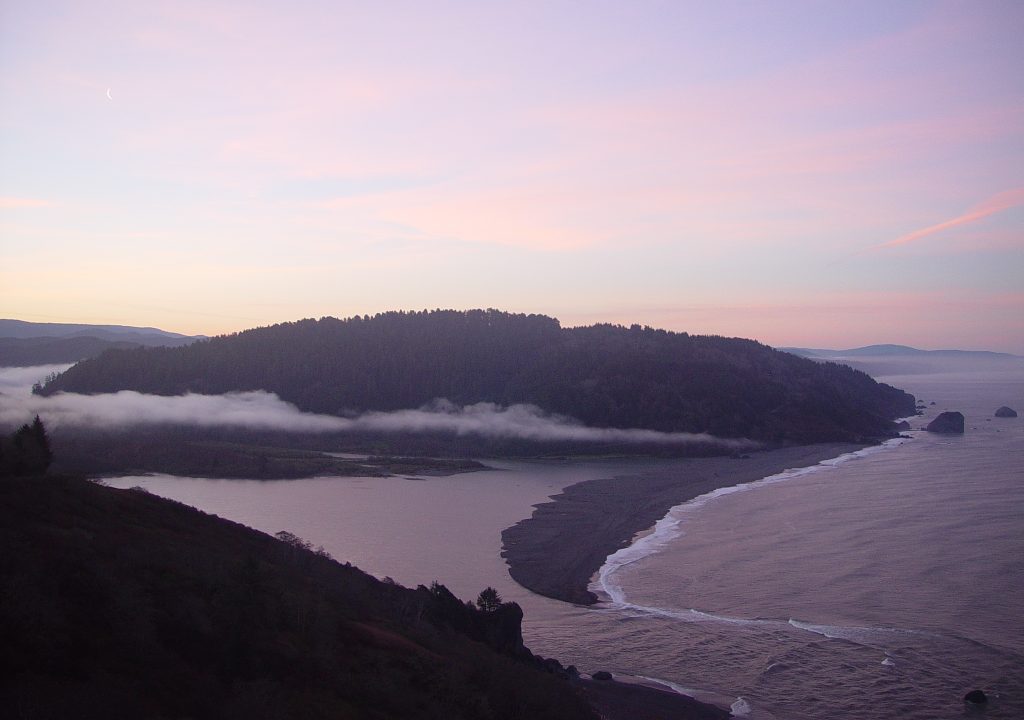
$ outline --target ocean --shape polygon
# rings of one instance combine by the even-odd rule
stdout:
[[[409,585],[439,581],[467,600],[489,584],[525,609],[524,637],[534,651],[591,672],[601,670],[654,681],[732,709],[734,716],[784,720],[891,718],[930,720],[980,715],[961,701],[967,691],[982,688],[991,699],[984,718],[1022,718],[1024,709],[1024,419],[994,419],[994,409],[1004,404],[1024,411],[1024,372],[959,372],[880,377],[930,403],[901,440],[698,499],[677,508],[630,547],[609,559],[592,586],[604,600],[594,607],[578,607],[533,595],[510,580],[500,557],[500,531],[531,513],[531,507],[575,481],[639,471],[651,460],[562,464],[493,461],[494,470],[444,478],[329,478],[267,482],[147,476],[110,480],[118,488],[136,485],[268,532],[288,530],[371,573]],[[938,436],[917,429],[946,408],[968,417],[964,436]]]
[[[968,418],[964,436],[944,436],[913,430],[901,439],[829,462],[699,498],[673,510],[656,531],[609,559],[593,587],[607,598],[604,613],[620,615],[620,636],[606,638],[609,643],[626,642],[635,633],[659,639],[629,654],[633,673],[657,677],[719,697],[731,695],[734,714],[758,718],[956,718],[966,713],[962,697],[970,689],[983,688],[991,699],[986,718],[1024,718],[1024,420],[993,418],[995,408],[1024,400],[1024,374],[957,373],[880,378],[930,403],[923,417],[910,419],[916,429],[944,409],[959,410]]]

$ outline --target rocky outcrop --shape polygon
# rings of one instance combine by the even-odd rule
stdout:
[[[965,427],[965,419],[962,413],[954,411],[946,411],[937,416],[934,420],[927,425],[925,429],[930,432],[949,434],[963,434]]]
[[[967,693],[964,698],[965,702],[971,705],[983,705],[987,703],[987,695],[981,690],[976,689]]]
[[[995,411],[995,417],[1004,418],[1014,418],[1018,417],[1018,413],[1014,410],[1007,406],[1002,406]]]
[[[418,614],[436,627],[446,627],[474,640],[481,642],[501,654],[529,661],[535,657],[524,645],[521,628],[524,613],[516,602],[504,602],[492,611],[480,611],[463,602],[448,590],[445,586],[435,582],[428,588],[422,585],[416,588],[421,605]]]
[[[530,656],[524,645],[521,629],[523,614],[521,607],[515,602],[506,602],[494,611],[483,615],[485,621],[485,643],[500,653],[515,657]]]

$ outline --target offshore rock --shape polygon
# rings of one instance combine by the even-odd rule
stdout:
[[[982,690],[976,689],[967,693],[964,697],[964,702],[973,705],[982,705],[986,704],[988,700],[986,695]]]
[[[965,419],[962,413],[954,411],[946,411],[937,416],[925,429],[929,432],[951,434],[963,434],[965,426]]]
[[[1010,407],[1006,406],[1002,406],[995,411],[995,417],[1004,418],[1014,418],[1018,417],[1018,413]]]

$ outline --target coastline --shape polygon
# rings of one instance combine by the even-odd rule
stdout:
[[[733,717],[730,711],[702,702],[683,694],[636,679],[629,681],[620,679],[600,680],[578,678],[572,682],[581,690],[584,697],[604,720],[661,720],[668,717],[684,720],[726,720]]]
[[[555,599],[582,605],[595,604],[599,598],[588,589],[591,579],[613,553],[631,544],[637,534],[651,528],[675,506],[716,489],[754,481],[789,469],[809,466],[867,446],[853,443],[827,443],[755,452],[744,458],[724,457],[689,458],[667,461],[640,474],[584,481],[568,487],[549,501],[535,506],[532,516],[502,531],[502,554],[515,581],[532,592]]]

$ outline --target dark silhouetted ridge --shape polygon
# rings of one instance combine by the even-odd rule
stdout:
[[[813,362],[750,340],[670,332],[649,327],[601,325],[565,329],[553,318],[485,310],[392,312],[371,317],[327,318],[286,323],[206,340],[183,347],[112,350],[80,363],[43,387],[44,395],[56,392],[101,393],[126,389],[169,396],[189,392],[213,394],[260,389],[273,392],[305,411],[336,414],[416,408],[441,397],[461,405],[485,401],[503,404],[529,403],[597,427],[625,427],[712,434],[775,443],[865,440],[892,435],[892,419],[914,413],[914,398],[841,364]]]
[[[520,608],[512,602],[482,613],[436,584],[414,590],[377,580],[351,566],[339,564],[286,532],[278,539],[141,491],[115,490],[62,476],[0,479],[0,679],[0,705],[8,717],[27,718],[406,718],[504,718],[597,719],[556,662],[538,659],[522,646]]]

